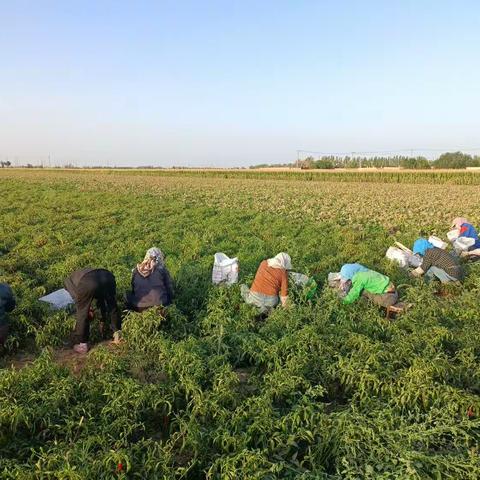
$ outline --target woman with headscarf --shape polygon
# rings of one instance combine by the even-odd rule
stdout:
[[[250,289],[245,285],[241,285],[241,293],[246,303],[256,306],[263,313],[275,307],[280,303],[286,307],[288,296],[288,271],[292,268],[290,255],[283,252],[278,254],[274,257],[261,262],[256,274],[254,281]]]
[[[478,234],[476,230],[470,222],[466,218],[458,217],[453,220],[451,227],[458,233],[458,238],[469,239],[471,244],[466,252],[464,252],[463,256],[472,257],[480,257],[480,239]]]
[[[436,247],[427,240],[423,238],[419,238],[414,242],[413,249],[413,253],[422,257],[422,263],[419,267],[412,271],[412,276],[420,276],[425,275],[430,278],[435,278],[445,283],[460,281],[463,277],[463,271],[457,259],[452,255],[446,251]]]
[[[132,273],[132,278],[131,283],[132,291],[127,294],[127,306],[131,309],[140,312],[152,306],[167,306],[171,304],[173,299],[173,282],[164,262],[165,258],[163,252],[156,247],[152,247],[147,251],[143,261],[136,266]]]
[[[354,303],[361,295],[376,304],[383,307],[388,307],[394,305],[398,300],[398,294],[394,285],[387,276],[375,271],[369,269],[360,264],[355,264],[347,264],[343,265],[340,271],[341,280],[341,284],[345,285],[344,289],[348,289],[349,282],[351,282],[351,287],[343,300],[344,305]]]

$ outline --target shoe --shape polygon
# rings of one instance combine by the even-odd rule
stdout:
[[[75,345],[74,344],[73,349],[74,351],[79,354],[86,354],[88,351],[88,344],[86,343],[80,343]]]
[[[113,343],[119,345],[122,341],[121,331],[118,330],[113,333]]]

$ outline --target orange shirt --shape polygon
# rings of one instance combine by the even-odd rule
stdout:
[[[275,296],[279,295],[285,297],[288,295],[288,278],[286,269],[281,269],[269,267],[266,260],[263,260],[258,269],[253,283],[250,290],[253,292],[264,294],[264,295]]]

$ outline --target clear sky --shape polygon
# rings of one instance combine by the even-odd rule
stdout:
[[[50,154],[53,161],[70,161],[83,165],[244,166],[259,163],[277,163],[295,160],[297,149],[331,152],[385,150],[409,148],[436,148],[440,149],[480,147],[480,1],[409,0],[307,1],[298,0],[150,1],[83,1],[0,0],[0,157],[45,158]]]

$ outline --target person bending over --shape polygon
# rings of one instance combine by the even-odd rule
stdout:
[[[387,276],[357,264],[348,264],[345,266],[356,265],[363,268],[356,267],[351,269],[347,267],[347,270],[350,270],[349,275],[351,274],[351,287],[347,294],[343,300],[344,305],[354,303],[361,295],[376,304],[383,307],[388,307],[397,303],[398,299],[398,294],[394,285]]]
[[[430,278],[435,278],[439,280],[443,283],[455,282],[463,280],[463,271],[458,259],[446,251],[436,247],[427,240],[419,237],[414,243],[413,248],[413,253],[423,257],[422,263],[419,267],[412,271],[412,275],[417,277],[425,275]]]
[[[453,220],[452,224],[452,228],[458,231],[458,238],[467,238],[472,240],[473,244],[469,247],[467,251],[462,253],[462,256],[473,259],[480,259],[480,239],[478,234],[476,230],[471,223],[469,223],[467,219],[462,217],[458,217]]]
[[[241,294],[246,303],[253,305],[259,308],[260,312],[264,313],[275,307],[280,303],[285,307],[288,299],[288,270],[291,270],[291,257],[286,253],[282,252],[272,258],[262,261],[256,273],[254,281],[250,289],[245,285],[241,285]]]
[[[111,327],[113,331],[113,337],[115,344],[120,342],[121,319],[116,300],[116,283],[114,275],[108,270],[100,268],[96,269],[92,268],[86,268],[73,272],[64,282],[65,287],[75,301],[76,309],[76,323],[75,330],[73,334],[74,351],[78,353],[86,353],[88,350],[88,344],[90,328],[90,321],[93,316],[91,312],[91,306],[94,298],[101,312],[102,320],[104,325],[110,320]]]
[[[16,304],[15,298],[12,290],[9,285],[4,283],[0,283],[0,346],[4,345],[8,336],[9,326],[7,317],[7,313],[11,312],[15,308]]]
[[[167,306],[171,304],[174,296],[173,289],[173,283],[169,272],[166,267],[164,262],[165,258],[161,250],[153,246],[147,251],[143,261],[137,265],[133,271],[132,276],[131,285],[132,291],[127,294],[127,308],[140,312],[150,307],[157,306]]]

